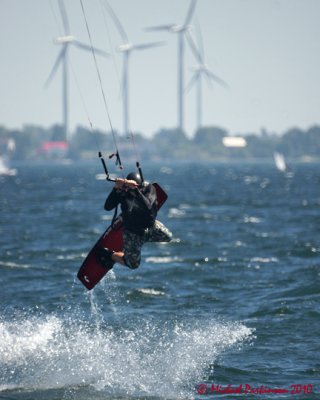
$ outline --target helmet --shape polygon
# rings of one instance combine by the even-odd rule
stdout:
[[[142,184],[142,180],[140,174],[137,172],[131,172],[127,175],[126,179],[130,180],[134,180],[138,185],[141,185]]]

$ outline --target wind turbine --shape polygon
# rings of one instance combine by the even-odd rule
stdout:
[[[129,134],[130,127],[129,118],[130,115],[129,110],[129,59],[132,51],[139,50],[144,50],[162,45],[164,42],[155,42],[139,44],[134,44],[130,43],[127,34],[124,29],[119,19],[109,4],[105,2],[105,6],[117,29],[121,37],[123,44],[118,46],[118,51],[123,52],[123,73],[122,82],[123,104],[123,124],[125,136]]]
[[[157,26],[146,28],[146,30],[151,31],[166,31],[170,33],[174,33],[178,34],[178,127],[182,132],[184,128],[184,50],[184,42],[185,36],[189,42],[190,23],[193,16],[197,0],[191,0],[191,2],[184,22],[182,25],[174,24],[170,24]]]
[[[76,40],[75,36],[71,35],[69,23],[66,11],[63,0],[58,0],[59,7],[62,19],[63,26],[64,30],[64,36],[60,36],[54,39],[54,43],[62,46],[54,65],[46,82],[45,86],[48,86],[55,74],[61,62],[62,65],[62,93],[63,115],[63,126],[66,140],[70,139],[69,138],[69,118],[68,95],[68,83],[69,79],[68,74],[68,56],[69,46],[73,45],[81,49],[86,50],[92,52],[91,46],[85,44],[77,40]],[[109,54],[103,51],[94,48],[95,53],[104,56],[109,56]]]
[[[189,40],[190,44],[194,54],[199,64],[193,67],[194,73],[186,89],[188,92],[195,83],[197,85],[196,110],[197,120],[197,124],[198,130],[202,125],[202,78],[205,78],[210,85],[212,80],[224,87],[229,87],[227,83],[220,78],[211,71],[208,66],[205,62],[205,58],[204,47],[200,28],[199,26],[197,30],[198,34],[198,46],[196,46],[195,41],[190,33]]]

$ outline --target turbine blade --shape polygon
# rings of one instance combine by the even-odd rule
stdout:
[[[211,91],[213,89],[213,85],[212,80],[207,73],[207,71],[202,70],[202,74],[204,74],[204,77],[207,83],[210,87]]]
[[[189,8],[184,25],[185,26],[189,25],[191,21],[192,17],[194,13],[195,8],[197,0],[191,0],[191,2]]]
[[[116,14],[107,1],[105,1],[104,4],[106,8],[116,27],[122,39],[125,43],[128,43],[129,41],[128,37],[119,19]]]
[[[200,26],[199,21],[197,18],[195,21],[196,33],[196,35],[199,52],[204,63],[205,56],[204,47],[203,37],[202,35]]]
[[[77,47],[87,51],[92,51],[92,49],[94,50],[95,54],[97,54],[106,57],[110,57],[110,54],[102,50],[100,50],[94,47],[93,48],[89,45],[87,45],[83,43],[76,40],[75,40],[71,43],[73,44]]]
[[[57,70],[60,63],[64,57],[67,49],[67,45],[63,45],[65,46],[63,47],[58,55],[58,56],[50,73],[48,78],[47,79],[45,83],[45,88],[47,87],[53,78]]]
[[[196,72],[192,77],[189,82],[185,89],[185,92],[188,93],[191,89],[193,85],[194,85],[196,81],[198,81],[200,75],[199,72]]]
[[[210,79],[213,80],[218,83],[222,86],[226,88],[229,88],[229,85],[223,80],[216,75],[214,73],[207,69],[205,72],[206,76]]]
[[[144,50],[150,48],[162,46],[166,43],[164,42],[151,42],[153,43],[148,43],[136,45],[133,45],[132,49],[135,50]]]
[[[190,32],[188,30],[184,32],[188,43],[196,59],[199,63],[199,64],[203,64],[204,62],[200,52],[196,45],[194,40]]]
[[[145,31],[170,31],[170,29],[176,24],[166,24],[168,25],[163,25],[148,27],[144,28]]]
[[[68,17],[67,15],[65,6],[63,0],[59,0],[58,2],[62,19],[64,30],[66,35],[69,35],[70,33],[70,27]]]

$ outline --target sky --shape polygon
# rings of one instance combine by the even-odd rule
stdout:
[[[198,0],[191,26],[199,25],[204,45],[206,63],[212,72],[229,84],[227,89],[213,82],[210,86],[204,82],[203,95],[203,126],[221,126],[231,134],[268,132],[281,134],[293,127],[305,129],[320,122],[320,22],[320,0]],[[62,72],[60,67],[49,86],[45,88],[45,83],[62,46],[54,44],[54,38],[64,34],[57,0],[0,0],[1,53],[0,70],[0,125],[13,129],[32,124],[47,127],[62,122]],[[108,0],[124,27],[131,43],[137,44],[156,41],[165,41],[163,46],[133,53],[130,59],[129,92],[131,129],[150,137],[163,128],[177,127],[177,35],[166,32],[147,32],[144,27],[164,24],[183,23],[191,0]],[[122,55],[115,49],[122,42],[119,34],[104,7],[104,0],[82,0],[85,10],[94,46],[112,54],[110,58],[97,57],[109,114],[113,128],[121,132],[123,128],[121,89]],[[103,100],[92,53],[70,46],[69,57],[69,117],[71,131],[80,125],[89,127],[88,116],[95,128],[110,131],[110,124]],[[90,44],[79,0],[64,0],[71,32],[79,41]],[[197,128],[196,115],[196,93],[194,88],[185,93],[185,132],[191,137]],[[191,79],[197,61],[186,43],[185,72],[185,87]]]

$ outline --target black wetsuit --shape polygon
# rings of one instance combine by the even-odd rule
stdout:
[[[120,203],[123,220],[123,250],[124,254],[123,258],[125,265],[132,269],[138,268],[141,260],[141,247],[146,242],[169,242],[172,237],[172,233],[160,221],[156,220],[158,206],[156,189],[151,183],[139,189],[138,188],[125,190],[114,188],[109,195],[105,202],[104,208],[108,211],[112,210]]]
[[[154,224],[157,213],[157,196],[155,187],[151,184],[148,184],[142,188],[128,189],[127,191],[114,188],[109,195],[105,202],[104,208],[108,211],[112,210],[120,203],[123,219],[123,224],[125,229],[137,234],[143,234],[146,228],[150,228]]]

